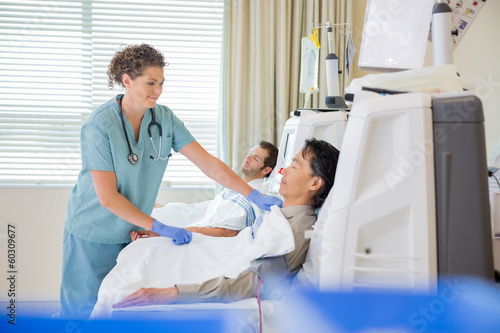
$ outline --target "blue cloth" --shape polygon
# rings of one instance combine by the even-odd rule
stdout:
[[[500,331],[500,290],[496,284],[485,279],[472,278],[471,276],[441,276],[438,290],[426,293],[422,290],[415,292],[405,289],[384,289],[380,287],[365,287],[355,292],[333,291],[319,291],[314,288],[293,293],[277,292],[281,304],[280,311],[272,318],[281,324],[279,332],[295,333],[302,332],[430,332],[450,333],[455,332],[466,333],[485,332],[492,333]]]
[[[91,242],[78,238],[65,229],[64,231],[63,246],[62,278],[60,292],[61,307],[60,318],[88,318],[90,315],[97,300],[97,296],[99,288],[103,279],[115,265],[118,254],[127,244],[100,244]]]
[[[264,214],[262,214],[256,219],[252,225],[252,239],[256,239],[255,238],[260,227],[263,221]]]
[[[236,192],[226,188],[222,191],[221,195],[224,200],[228,200],[235,203],[243,209],[246,213],[246,227],[251,226],[255,219],[255,213],[252,205],[248,199],[244,196]]]
[[[101,206],[95,190],[90,170],[113,171],[116,175],[118,191],[140,210],[149,215],[151,214],[168,161],[164,160],[153,161],[150,156],[156,156],[148,134],[147,128],[151,120],[151,112],[147,110],[142,120],[138,142],[136,141],[132,126],[125,116],[124,119],[128,138],[133,152],[138,155],[139,161],[134,165],[129,163],[127,157],[129,152],[120,117],[118,104],[115,97],[96,109],[85,123],[81,131],[82,170],[79,175],[77,183],[70,195],[68,203],[65,226],[71,233],[80,238],[93,242],[107,244],[118,244],[130,241],[129,232],[141,229],[123,220]],[[161,156],[167,156],[171,150],[177,151],[195,140],[185,126],[173,113],[169,108],[157,104],[154,109],[156,121],[162,125],[163,139]],[[159,135],[157,126],[153,126],[151,130],[155,145],[159,150]]]

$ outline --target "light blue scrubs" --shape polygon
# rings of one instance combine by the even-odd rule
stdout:
[[[82,169],[79,175],[78,180],[69,197],[65,223],[65,238],[63,244],[63,259],[61,293],[61,317],[81,318],[88,317],[96,301],[98,289],[104,276],[115,264],[119,251],[131,241],[129,232],[142,229],[116,216],[107,209],[101,206],[96,193],[90,170],[111,171],[115,173],[118,191],[140,210],[149,215],[152,211],[168,160],[152,160],[149,156],[157,157],[150,140],[148,130],[152,117],[149,109],[145,112],[140,129],[139,140],[136,141],[132,126],[126,117],[124,118],[127,134],[132,150],[138,157],[138,162],[134,165],[130,164],[127,158],[129,150],[122,126],[118,102],[113,98],[96,109],[82,127],[81,134]],[[177,151],[195,140],[184,125],[169,108],[157,104],[154,109],[155,119],[162,127],[162,147],[161,156],[166,157],[172,150]],[[158,127],[152,125],[151,130],[156,149],[160,149]]]

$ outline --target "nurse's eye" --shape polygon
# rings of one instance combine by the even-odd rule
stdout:
[[[164,83],[162,83],[164,82],[160,83],[160,86],[163,87]]]
[[[149,82],[147,83],[149,86],[153,86],[154,84],[154,82]]]

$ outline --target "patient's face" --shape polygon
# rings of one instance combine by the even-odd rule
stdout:
[[[285,200],[285,202],[292,203],[296,205],[301,204],[310,204],[312,197],[315,192],[311,191],[311,187],[317,177],[313,176],[313,172],[308,161],[302,155],[302,150],[293,158],[291,165],[282,171],[283,176],[281,180],[279,192]]]
[[[255,146],[246,156],[241,167],[241,170],[244,175],[254,177],[259,177],[262,172],[262,168],[264,167],[264,160],[268,155],[267,151],[259,146]]]

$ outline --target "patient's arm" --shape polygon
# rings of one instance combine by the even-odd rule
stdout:
[[[117,308],[155,304],[169,304],[174,302],[187,303],[210,302],[233,302],[247,298],[256,297],[258,290],[259,276],[253,272],[246,270],[239,274],[236,278],[229,278],[222,276],[210,279],[200,284],[190,284],[182,285],[178,284],[174,287],[168,288],[142,288],[129,295],[119,302],[113,305],[112,308]]]
[[[142,230],[140,231],[134,231],[130,232],[131,237],[132,241],[134,241],[140,238],[157,237],[161,236],[157,233],[150,230]]]
[[[208,236],[219,237],[233,237],[237,235],[239,231],[235,230],[227,229],[223,228],[207,227],[186,227],[185,229],[189,231],[203,234]]]
[[[136,306],[141,306],[155,304],[169,304],[177,301],[179,293],[177,287],[173,287],[169,288],[142,288],[127,296],[126,298],[112,306],[114,308],[118,308]]]

